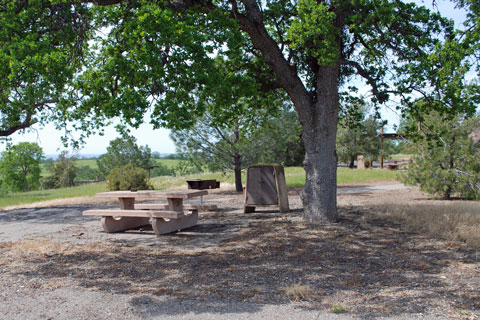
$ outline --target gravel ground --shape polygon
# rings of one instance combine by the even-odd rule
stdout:
[[[279,319],[413,319],[449,319],[453,318],[480,319],[480,266],[476,252],[468,249],[461,243],[442,241],[403,231],[399,226],[370,214],[371,204],[420,201],[426,197],[415,189],[396,184],[342,186],[338,189],[340,222],[317,228],[308,227],[302,221],[302,206],[296,189],[289,192],[291,213],[281,214],[274,210],[266,210],[246,215],[242,213],[242,197],[231,190],[213,191],[204,201],[219,205],[218,211],[202,213],[197,226],[175,234],[157,237],[150,228],[112,234],[103,233],[99,218],[80,216],[83,210],[114,205],[93,199],[79,199],[65,203],[51,203],[0,211],[0,319]]]

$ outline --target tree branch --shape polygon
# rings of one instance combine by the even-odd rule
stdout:
[[[377,84],[377,79],[373,78],[358,62],[342,59],[341,58],[340,63],[344,65],[348,65],[354,67],[357,71],[359,75],[366,79],[368,84],[372,87],[372,93],[377,97],[380,102],[385,100],[386,98],[385,96],[386,92],[384,91],[380,91]]]
[[[256,0],[245,0],[246,15],[239,14],[238,12],[233,12],[234,18],[238,21],[240,28],[248,34],[255,48],[263,54],[265,61],[269,64],[276,76],[279,86],[285,89],[295,105],[300,116],[310,114],[309,110],[301,110],[310,105],[310,96],[294,68],[287,61],[277,44],[268,33],[262,20],[262,15]],[[300,119],[302,123],[309,119]]]
[[[19,124],[12,126],[10,126],[6,129],[4,129],[0,130],[0,136],[5,137],[5,136],[9,136],[19,130],[25,129],[31,126],[36,123],[36,121],[32,121],[33,112],[29,112],[26,117],[24,121],[19,123]],[[20,121],[19,117],[17,120]]]

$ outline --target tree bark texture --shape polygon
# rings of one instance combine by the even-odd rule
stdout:
[[[303,139],[306,151],[304,166],[306,173],[306,181],[302,197],[304,208],[304,218],[313,223],[318,223],[333,222],[337,220],[337,203],[336,199],[337,173],[336,139],[338,104],[338,86],[337,82],[338,74],[338,67],[333,66],[331,67],[322,67],[318,74],[317,86],[319,88],[317,101],[311,104],[309,108],[310,112],[309,121],[302,122],[303,132]]]
[[[234,169],[235,179],[235,187],[237,192],[242,192],[243,190],[242,180],[241,165],[241,156],[237,154],[236,153],[234,161],[235,163]]]

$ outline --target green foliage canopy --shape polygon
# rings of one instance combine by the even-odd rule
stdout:
[[[43,153],[42,148],[35,143],[23,142],[16,145],[9,145],[6,150],[2,153],[0,160],[0,174],[2,178],[2,186],[11,191],[26,191],[37,189],[40,183],[40,176],[41,172],[40,163],[43,157]]]
[[[204,112],[206,107],[198,97],[201,92],[228,91],[230,87],[214,62],[213,55],[222,55],[237,63],[239,58],[250,62],[252,56],[261,57],[259,46],[249,40],[252,36],[245,20],[253,9],[246,5],[223,3],[214,4],[201,2],[155,3],[147,1],[101,1],[80,1],[72,3],[37,0],[26,4],[22,2],[8,2],[1,7],[4,52],[2,66],[17,65],[23,68],[4,68],[4,79],[16,79],[18,84],[21,76],[34,74],[30,79],[41,79],[43,85],[37,81],[31,80],[32,88],[48,87],[47,93],[38,95],[46,99],[29,99],[24,105],[60,106],[57,111],[65,111],[68,105],[80,106],[74,113],[56,112],[57,119],[94,119],[97,123],[114,116],[122,116],[133,124],[141,123],[144,112],[153,106],[153,123],[170,127],[191,125],[195,116]],[[317,66],[342,64],[341,84],[355,73],[364,77],[371,86],[376,100],[385,101],[389,94],[417,90],[425,86],[434,69],[428,60],[428,53],[440,45],[438,34],[450,40],[456,40],[451,23],[422,7],[400,1],[335,1],[331,3],[305,0],[294,4],[287,1],[272,1],[260,4],[265,26],[271,37],[285,53],[286,59],[307,79],[309,90],[314,90]],[[258,76],[252,78],[256,89],[269,82],[281,88],[278,72],[274,77],[262,58],[255,67]],[[461,5],[467,7],[470,13],[469,29],[478,28],[478,4],[474,1],[457,1]],[[4,94],[10,101],[15,87],[14,82],[2,84],[1,88],[13,88]],[[5,103],[11,107],[5,114],[15,115],[15,111],[24,109],[17,103]],[[80,58],[87,59],[85,72],[80,72],[78,65]],[[471,45],[478,37],[471,31],[467,39]],[[84,51],[87,38],[93,39],[89,51]],[[29,64],[30,57],[34,57],[43,64]],[[392,59],[397,51],[398,59]],[[69,83],[74,77],[76,83]],[[401,90],[391,90],[396,86]]]
[[[0,136],[8,136],[18,130],[25,129],[38,122],[43,123],[53,121],[60,127],[64,123],[68,108],[78,102],[78,97],[71,91],[73,78],[80,71],[83,52],[88,37],[88,33],[91,29],[90,10],[87,5],[79,2],[49,1],[36,0],[32,1],[0,1]]]

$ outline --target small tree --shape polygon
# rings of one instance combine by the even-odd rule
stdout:
[[[213,171],[226,171],[233,170],[235,175],[235,185],[237,191],[242,192],[242,180],[241,171],[253,163],[260,162],[277,162],[290,165],[294,164],[298,165],[303,161],[304,151],[300,135],[300,127],[295,113],[286,107],[281,113],[266,117],[260,121],[240,115],[236,115],[236,121],[231,121],[229,126],[214,123],[212,115],[207,115],[196,123],[192,129],[179,130],[173,131],[171,137],[176,143],[178,152],[182,153],[199,168],[206,166]]]
[[[255,132],[253,137],[262,148],[254,151],[257,154],[259,162],[268,163],[280,163],[286,166],[302,166],[305,156],[305,150],[301,135],[301,127],[296,112],[291,108],[285,106],[280,113],[269,117],[262,126]]]
[[[130,163],[126,165],[118,168],[114,168],[107,177],[108,187],[110,191],[125,190],[147,190],[154,188],[149,184],[147,171],[144,169],[135,167]]]
[[[6,189],[14,191],[23,191],[27,192],[36,188],[39,186],[40,176],[41,172],[40,163],[43,157],[43,152],[41,147],[35,143],[23,142],[13,146],[9,145],[6,150],[2,154],[0,162],[0,173],[2,177],[2,184]]]
[[[105,177],[110,173],[112,169],[121,167],[129,163],[136,167],[145,168],[153,165],[150,148],[147,146],[138,146],[134,137],[124,134],[120,137],[111,141],[107,149],[107,153],[97,159],[97,165],[102,176]]]
[[[76,177],[78,169],[75,165],[75,157],[67,158],[67,152],[62,152],[59,157],[59,158],[50,171],[51,175],[45,178],[42,182],[42,187],[45,189],[49,189],[67,187],[71,187],[75,185],[74,181]]]
[[[480,199],[480,144],[468,137],[480,123],[479,116],[468,120],[463,116],[448,118],[437,113],[433,113],[425,116],[421,126],[421,132],[409,135],[411,141],[408,145],[409,151],[413,154],[408,171],[404,178],[405,182],[412,185],[419,185],[422,191],[432,194],[435,198],[450,199],[455,194],[468,199]],[[410,127],[418,127],[414,121],[410,121]]]
[[[213,116],[207,114],[197,121],[194,127],[190,129],[178,130],[172,131],[171,137],[174,141],[177,148],[177,152],[185,155],[190,162],[194,163],[196,167],[208,166],[211,171],[220,170],[224,171],[233,170],[235,175],[235,185],[237,191],[242,191],[241,171],[253,161],[254,149],[250,143],[248,121],[242,117],[238,117],[236,122],[229,126],[221,125],[212,125]],[[185,162],[182,166],[185,167]]]
[[[337,136],[336,145],[338,161],[347,163],[350,168],[354,168],[354,162],[359,155],[364,155],[367,160],[377,160],[380,155],[388,156],[392,149],[392,145],[390,141],[384,141],[383,145],[378,131],[382,127],[383,123],[371,115],[367,116],[366,108],[363,106],[358,108],[356,116],[359,119],[345,118],[341,118],[337,131]]]

